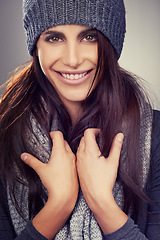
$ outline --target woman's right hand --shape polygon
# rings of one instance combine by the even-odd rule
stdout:
[[[35,170],[39,176],[44,186],[48,192],[48,200],[46,204],[43,209],[39,212],[33,220],[33,224],[38,231],[43,235],[49,239],[52,239],[55,235],[66,222],[75,205],[77,199],[79,188],[76,166],[76,158],[69,146],[67,142],[64,140],[63,135],[60,131],[55,131],[50,133],[53,142],[53,146],[51,155],[50,159],[48,163],[43,163],[36,158],[31,155],[27,153],[22,153],[21,158],[24,162]]]

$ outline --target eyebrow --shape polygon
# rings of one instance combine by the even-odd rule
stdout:
[[[96,29],[94,28],[89,28],[79,33],[78,36],[79,37],[85,34],[86,33],[92,32],[96,32]]]
[[[45,32],[41,35],[57,34],[60,35],[65,35],[63,33],[58,31],[49,30]],[[90,29],[86,29],[78,34],[78,38],[79,37],[86,33],[96,31],[96,29],[94,28],[88,28]]]

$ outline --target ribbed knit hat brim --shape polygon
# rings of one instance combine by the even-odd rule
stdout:
[[[51,27],[58,25],[70,24],[83,25],[95,28],[103,33],[105,37],[107,37],[110,42],[115,50],[118,58],[120,57],[123,45],[125,33],[126,26],[125,21],[125,9],[124,5],[123,0],[23,0],[23,13],[24,27],[26,31],[28,49],[30,54],[33,55],[33,51],[35,47],[37,41],[42,32]]]

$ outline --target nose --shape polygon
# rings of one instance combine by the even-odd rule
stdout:
[[[74,69],[78,67],[83,61],[82,51],[81,51],[79,46],[77,45],[79,44],[76,44],[72,42],[73,43],[70,43],[66,44],[63,55],[63,64],[71,68],[75,68]]]

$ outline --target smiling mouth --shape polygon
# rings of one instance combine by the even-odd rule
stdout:
[[[76,73],[77,74],[70,73],[72,74],[67,73],[63,73],[59,72],[60,75],[67,79],[72,80],[77,80],[82,78],[88,74],[88,73],[92,71],[93,70],[88,70],[90,71],[87,71],[83,73],[80,74]]]

